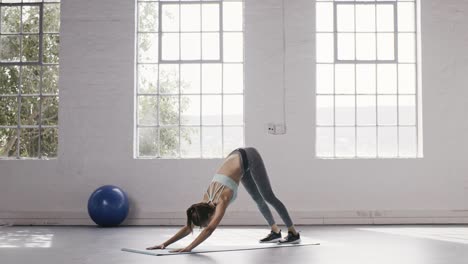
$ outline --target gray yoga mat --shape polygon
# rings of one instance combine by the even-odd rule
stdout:
[[[257,247],[240,248],[228,249],[206,250],[197,250],[190,252],[174,253],[170,253],[166,251],[161,252],[160,250],[142,250],[127,248],[123,248],[120,250],[127,252],[142,254],[156,256],[161,256],[184,255],[190,254],[209,253],[223,252],[242,251],[255,250],[272,249],[276,248],[297,247],[320,245],[320,243],[299,243],[301,244],[278,245],[273,246]]]

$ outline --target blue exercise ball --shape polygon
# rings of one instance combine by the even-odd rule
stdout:
[[[129,208],[129,202],[127,196],[123,190],[118,187],[110,185],[106,185],[100,187],[93,192],[90,197],[88,201],[88,211],[89,215],[94,222],[98,225],[104,227],[110,227],[117,226],[124,221],[128,214]]]

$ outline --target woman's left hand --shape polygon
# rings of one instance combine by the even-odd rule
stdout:
[[[192,251],[186,248],[180,248],[182,249],[177,249],[169,251],[171,253],[177,253],[186,252],[190,252]]]

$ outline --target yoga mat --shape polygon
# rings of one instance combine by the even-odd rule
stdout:
[[[295,244],[281,245],[261,247],[245,248],[228,249],[208,250],[201,250],[189,252],[171,253],[166,252],[162,252],[159,250],[142,250],[126,248],[122,248],[121,250],[127,252],[142,254],[156,256],[160,256],[183,255],[191,254],[208,253],[225,252],[238,251],[259,250],[268,249],[279,248],[294,247],[298,247],[309,246],[320,245],[320,243],[302,243],[298,244]]]

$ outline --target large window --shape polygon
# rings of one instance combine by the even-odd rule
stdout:
[[[237,147],[244,145],[243,84],[243,2],[239,1],[216,0],[194,1],[173,0],[159,1],[145,1],[139,0],[138,5],[136,88],[136,137],[135,152],[137,158],[221,158]]]
[[[418,2],[413,0],[361,1],[348,0],[334,1],[316,1],[316,61],[316,153],[319,158],[411,158],[422,156],[421,109],[418,61]]]
[[[58,141],[58,88],[59,54],[60,0],[0,0],[0,158],[42,159],[56,157]]]

